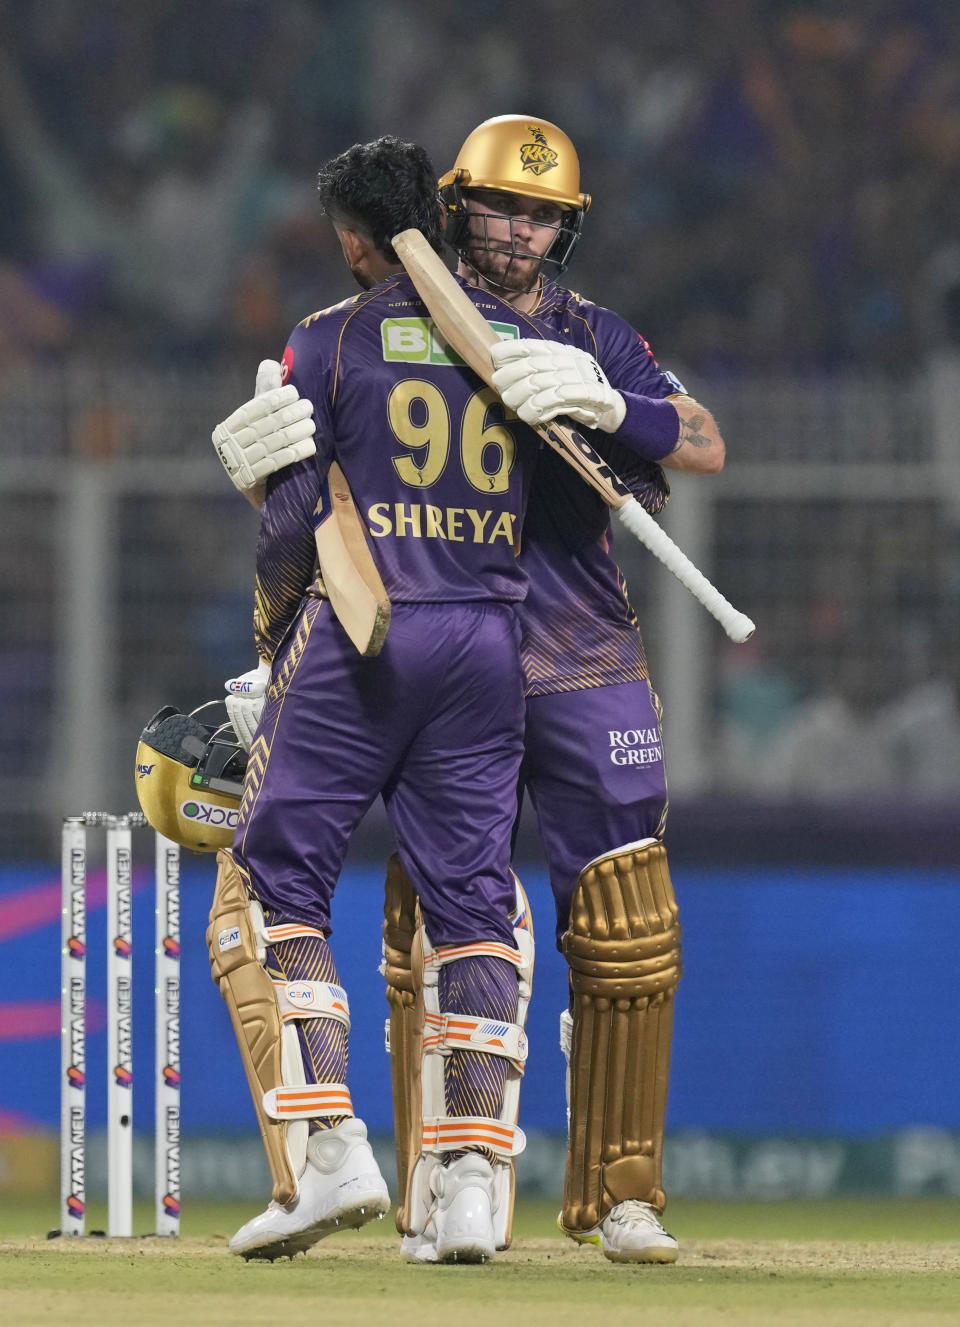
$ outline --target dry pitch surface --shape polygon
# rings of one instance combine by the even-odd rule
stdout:
[[[251,1212],[227,1207],[197,1206],[186,1216],[181,1240],[47,1240],[38,1235],[51,1208],[5,1212],[0,1217],[0,1310],[5,1324],[129,1322],[135,1326],[250,1323],[368,1325],[386,1323],[391,1327],[507,1327],[517,1321],[524,1327],[617,1327],[621,1324],[663,1321],[673,1327],[731,1324],[819,1327],[922,1327],[960,1323],[960,1201],[903,1202],[877,1201],[810,1204],[708,1204],[677,1201],[667,1223],[682,1240],[681,1262],[671,1267],[626,1267],[609,1264],[594,1248],[579,1248],[553,1232],[553,1206],[527,1204],[518,1211],[514,1248],[492,1265],[481,1267],[408,1267],[400,1260],[389,1222],[329,1239],[296,1260],[246,1264],[226,1253],[226,1238]]]

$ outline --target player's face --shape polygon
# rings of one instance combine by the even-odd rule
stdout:
[[[476,189],[464,199],[470,217],[467,246],[469,261],[480,276],[509,291],[524,292],[530,289],[539,275],[541,261],[556,237],[564,212],[559,205],[546,200],[494,190]]]

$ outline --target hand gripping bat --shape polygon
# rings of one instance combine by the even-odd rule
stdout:
[[[733,641],[743,643],[753,635],[756,624],[732,606],[642,507],[625,484],[580,433],[568,425],[555,420],[534,430],[614,509],[623,525],[652,552],[714,617]],[[492,386],[493,368],[488,348],[499,339],[496,332],[458,284],[441,259],[418,230],[408,228],[390,242],[443,337],[484,382]]]

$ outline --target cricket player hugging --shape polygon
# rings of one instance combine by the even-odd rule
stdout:
[[[212,971],[230,1010],[273,1178],[273,1201],[230,1240],[231,1250],[249,1259],[294,1255],[341,1227],[358,1226],[389,1209],[389,1197],[346,1083],[350,1010],[329,943],[332,900],[351,834],[376,797],[381,796],[395,833],[412,927],[387,961],[403,1010],[392,1060],[403,1081],[405,1229],[428,1244],[430,1262],[481,1262],[509,1244],[513,1191],[512,1159],[525,1143],[516,1122],[534,948],[523,895],[509,864],[525,713],[516,608],[527,587],[515,550],[536,455],[536,440],[464,366],[445,353],[408,278],[398,274],[389,238],[414,225],[440,246],[435,176],[421,148],[388,138],[350,149],[323,168],[320,195],[364,293],[307,318],[293,331],[283,359],[285,390],[312,402],[316,451],[269,478],[258,542],[254,624],[260,666],[237,684],[233,710],[262,702],[262,713],[248,725],[250,751],[236,835],[231,850],[221,851],[208,937]],[[380,574],[392,605],[389,630],[376,657],[362,657],[334,615],[316,561],[314,526],[330,509],[325,475],[336,459],[371,533]],[[221,456],[242,450],[250,420],[233,417],[218,431]],[[520,336],[519,319],[506,311],[504,334]]]

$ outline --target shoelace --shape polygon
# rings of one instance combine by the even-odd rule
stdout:
[[[616,1211],[610,1214],[613,1220],[624,1223],[634,1221],[654,1227],[658,1229],[662,1229],[661,1223],[650,1205],[639,1200],[626,1200],[617,1205]]]

